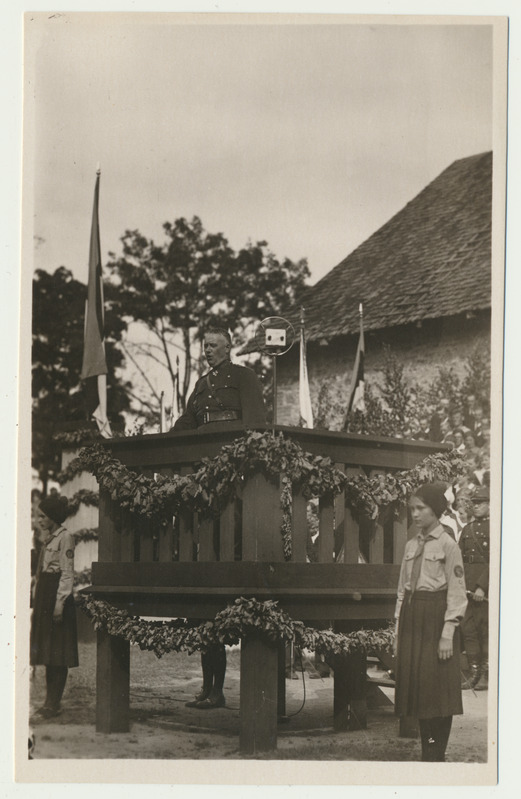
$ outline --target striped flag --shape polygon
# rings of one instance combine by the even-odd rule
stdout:
[[[95,419],[102,436],[110,438],[112,434],[107,415],[107,397],[106,382],[107,370],[104,341],[104,309],[98,212],[100,173],[98,168],[96,178],[89,253],[89,271],[87,297],[85,315],[84,347],[81,379],[85,380],[87,413]]]
[[[307,367],[305,330],[304,321],[304,308],[301,309],[300,330],[300,357],[299,380],[299,407],[300,417],[299,424],[303,427],[313,428],[313,418],[310,391]]]
[[[344,428],[347,428],[347,419],[350,412],[357,411],[365,413],[364,387],[365,389],[364,374],[365,346],[364,341],[363,318],[363,307],[361,302],[359,308],[360,330],[359,339],[351,382],[349,395],[349,399]]]

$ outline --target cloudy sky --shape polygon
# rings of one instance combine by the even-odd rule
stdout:
[[[103,256],[120,248],[119,239],[128,228],[162,241],[161,223],[198,214],[207,230],[224,232],[233,247],[264,238],[278,257],[307,258],[315,282],[399,210],[455,159],[492,149],[492,41],[490,25],[266,24],[175,24],[171,16],[55,15],[37,15],[25,25],[29,87],[26,120],[33,144],[25,149],[25,166],[34,176],[34,208],[35,266],[52,271],[62,264],[86,281],[90,219],[96,164],[101,164],[100,224]]]

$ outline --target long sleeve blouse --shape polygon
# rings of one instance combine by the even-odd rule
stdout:
[[[443,637],[452,638],[455,630],[465,614],[467,603],[463,564],[460,547],[444,529],[439,525],[424,537],[421,533],[407,542],[401,568],[398,587],[395,617],[399,618],[402,603],[406,592],[411,590],[411,580],[413,564],[417,552],[425,540],[420,572],[415,591],[436,591],[447,590],[447,607],[444,618]]]
[[[60,574],[55,606],[56,610],[62,608],[67,597],[72,593],[74,576],[74,536],[64,527],[60,527],[48,538],[42,547],[39,573],[43,572]]]

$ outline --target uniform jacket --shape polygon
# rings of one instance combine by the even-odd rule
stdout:
[[[490,523],[488,518],[484,519],[476,519],[465,526],[462,531],[459,543],[462,553],[463,562],[467,564],[478,563],[483,563],[483,568],[475,584],[471,589],[474,590],[478,587],[482,588],[486,595],[488,594],[489,584],[489,562],[490,540]]]
[[[464,574],[461,552],[455,540],[443,528],[440,524],[426,536],[420,573],[415,591],[436,591],[447,590],[447,607],[444,618],[443,637],[452,638],[456,627],[464,616],[467,604]],[[412,570],[416,552],[424,536],[420,533],[407,542],[401,568],[398,587],[395,617],[399,618],[401,607],[406,591],[410,591]]]
[[[199,378],[191,395],[188,400],[185,413],[176,420],[173,430],[195,429],[204,425],[204,417],[205,411],[213,411],[232,410],[237,412],[244,425],[253,427],[266,424],[266,416],[261,384],[256,374],[252,369],[232,363],[227,360]]]
[[[64,527],[60,527],[50,536],[42,546],[37,579],[41,572],[52,573],[60,573],[60,578],[56,598],[55,608],[62,607],[66,599],[73,592],[74,568],[74,550],[75,544],[73,535]]]

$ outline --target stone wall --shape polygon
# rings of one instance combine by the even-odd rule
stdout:
[[[465,375],[466,358],[478,347],[490,353],[490,311],[485,311],[470,318],[462,317],[423,321],[420,326],[410,325],[365,334],[365,380],[374,388],[381,383],[384,364],[384,343],[389,344],[397,357],[405,366],[404,375],[411,383],[426,386],[436,379],[440,368],[452,368],[462,379]],[[316,410],[320,388],[326,380],[331,387],[333,396],[340,401],[347,397],[359,337],[350,336],[308,345],[308,369],[313,409]],[[294,346],[291,351],[277,360],[278,393],[278,424],[299,424],[298,391],[299,355],[298,346]]]

